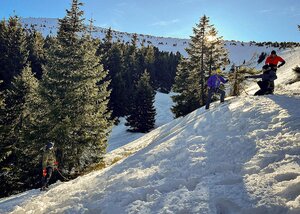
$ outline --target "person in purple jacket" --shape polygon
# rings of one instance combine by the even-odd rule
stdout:
[[[221,96],[220,102],[224,102],[225,95],[225,91],[224,91],[219,88],[221,84],[222,83],[226,83],[229,81],[225,79],[220,75],[221,71],[220,69],[217,69],[215,74],[209,77],[208,81],[207,82],[208,90],[208,94],[206,102],[206,109],[209,109],[210,101],[211,103],[211,98],[214,93],[220,94]]]

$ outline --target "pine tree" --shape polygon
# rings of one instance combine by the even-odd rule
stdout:
[[[171,109],[173,113],[174,113],[176,118],[182,116],[183,116],[189,113],[198,107],[198,100],[194,98],[195,94],[188,90],[190,82],[189,78],[189,74],[188,65],[189,61],[186,59],[182,59],[182,60],[178,66],[177,70],[177,74],[175,78],[175,83],[173,86],[174,93],[175,92],[179,94],[172,96],[173,101],[175,104]]]
[[[48,50],[44,76],[41,85],[40,93],[45,104],[47,111],[41,119],[40,129],[43,134],[39,141],[46,143],[49,140],[54,141],[60,153],[60,166],[65,170],[70,173],[81,169],[89,164],[98,162],[106,151],[107,139],[110,129],[111,124],[109,120],[110,114],[107,109],[109,93],[107,89],[109,82],[105,80],[107,74],[96,55],[96,45],[89,35],[80,36],[80,33],[85,32],[83,21],[83,12],[79,7],[83,4],[75,0],[73,0],[71,11],[67,10],[67,15],[63,19],[59,20],[60,25],[58,33],[57,39]]]
[[[172,97],[175,104],[172,109],[176,117],[184,115],[204,105],[206,98],[206,89],[207,91],[206,81],[212,70],[224,65],[228,62],[227,55],[222,41],[222,37],[217,37],[217,32],[214,26],[209,23],[209,18],[204,15],[200,20],[200,22],[193,29],[194,34],[191,39],[189,46],[186,50],[188,54],[188,58],[181,61],[180,65],[178,67],[177,76],[182,76],[175,79],[174,92],[181,93]],[[183,80],[187,83],[182,83]]]
[[[123,116],[125,115],[125,111],[124,106],[122,102],[122,100],[126,99],[126,96],[122,97],[122,94],[124,94],[124,78],[123,80],[124,73],[123,75],[124,69],[122,59],[122,55],[121,51],[120,46],[118,43],[114,43],[111,48],[109,54],[110,52],[110,59],[109,66],[108,71],[109,69],[109,75],[111,78],[111,86],[110,84],[111,93],[109,107],[110,105],[110,110],[112,110],[113,117],[118,117]]]
[[[0,80],[3,80],[4,82],[1,89],[4,89],[9,87],[13,78],[21,73],[26,64],[28,56],[28,52],[26,48],[26,35],[24,30],[21,25],[17,16],[9,18],[7,23],[4,19],[0,23],[0,48],[1,52],[0,57]]]
[[[134,103],[134,96],[133,96],[135,89],[135,81],[137,81],[139,77],[136,76],[137,72],[136,70],[137,68],[136,56],[137,54],[137,49],[135,45],[127,45],[125,46],[124,47],[123,62],[124,68],[124,72],[122,72],[121,77],[124,82],[125,89],[125,93],[123,98],[122,103],[124,103],[124,107],[125,115],[128,115],[130,112],[131,104]]]
[[[28,33],[27,36],[27,48],[29,52],[28,61],[30,63],[32,70],[32,71],[38,79],[41,79],[42,77],[42,67],[45,63],[44,39],[41,33],[38,32],[34,29],[36,28],[31,28]]]
[[[3,91],[0,91],[0,110],[4,108],[5,106],[4,99],[4,95]],[[0,79],[0,85],[4,84],[3,83],[2,79],[1,81]],[[1,127],[0,127],[1,129],[3,128]]]
[[[207,36],[207,40],[208,44],[207,43],[209,53],[208,60],[207,64],[209,69],[208,76],[210,76],[212,75],[212,71],[218,68],[219,68],[223,67],[229,63],[228,54],[227,50],[225,49],[223,37],[218,37],[218,33],[216,29],[212,25],[212,27],[209,31]]]
[[[6,90],[4,95],[5,99],[5,108],[0,109],[0,124],[1,128],[0,135],[1,140],[0,149],[0,166],[1,170],[0,179],[1,180],[0,187],[1,196],[7,195],[13,193],[23,190],[34,184],[33,180],[35,180],[38,174],[34,173],[39,164],[39,149],[36,148],[37,145],[33,142],[31,137],[35,127],[37,109],[33,108],[33,107],[37,101],[36,93],[37,95],[38,81],[33,75],[30,67],[26,67],[22,73],[13,79],[11,88]]]
[[[122,101],[124,100],[125,96],[121,96],[124,94],[123,80],[122,76],[123,70],[123,66],[121,48],[119,43],[113,43],[112,38],[112,30],[109,28],[104,39],[102,44],[101,42],[98,50],[98,54],[101,59],[101,63],[103,64],[105,70],[108,70],[108,77],[111,81],[109,88],[111,90],[111,94],[109,104],[109,108],[112,112],[112,117],[114,118],[126,115],[125,112],[124,106]]]
[[[131,110],[131,114],[127,117],[127,121],[126,125],[132,127],[128,130],[135,132],[140,132],[144,133],[148,132],[154,127],[155,123],[155,119],[156,111],[154,105],[155,93],[151,85],[150,84],[150,78],[149,73],[145,72],[141,77],[137,84],[134,102]]]

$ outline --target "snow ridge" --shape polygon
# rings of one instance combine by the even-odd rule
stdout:
[[[229,52],[229,56],[231,63],[242,64],[244,60],[248,61],[254,56],[259,57],[257,56],[263,52],[270,53],[274,48],[267,46],[257,46],[252,42],[225,41],[225,45]],[[184,50],[188,47],[189,39],[184,39],[160,37],[150,36],[152,35],[137,34],[138,42],[139,47],[143,44],[146,46],[148,45],[152,45],[156,47],[161,51],[174,52],[172,53],[180,52],[183,56],[187,57],[187,52]],[[43,36],[49,35],[54,36],[57,34],[58,24],[58,19],[52,18],[22,18],[21,21],[24,27],[29,28],[32,24],[37,31],[41,32]],[[134,33],[121,32],[112,30],[113,41],[119,41],[125,43],[130,43]],[[108,29],[100,27],[95,26],[91,35],[95,38],[103,39]],[[276,47],[275,50],[279,50]]]

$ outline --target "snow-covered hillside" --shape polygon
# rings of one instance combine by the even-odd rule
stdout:
[[[199,213],[203,214],[228,213],[264,214],[269,213],[281,214],[285,213],[292,214],[300,213],[300,82],[289,84],[295,78],[291,69],[299,63],[300,49],[296,49],[281,53],[288,63],[278,70],[278,80],[276,80],[276,94],[258,97],[244,95],[240,97],[230,98],[223,104],[213,103],[209,112],[202,108],[195,111],[185,117],[176,119],[158,128],[136,140],[107,154],[106,159],[107,163],[112,162],[117,158],[122,160],[101,171],[96,171],[69,182],[53,184],[48,192],[33,190],[14,196],[0,200],[0,213],[111,213]],[[255,84],[248,89],[251,94],[258,88]]]
[[[256,56],[263,52],[269,53],[273,49],[268,46],[256,46],[255,43],[245,42],[230,41],[226,41],[225,44],[229,52],[229,56],[231,63],[240,64],[251,59],[254,55]],[[178,50],[182,55],[187,56],[187,54],[185,50],[188,46],[189,39],[168,38],[162,37],[157,37],[149,35],[138,34],[138,42],[140,46],[143,42],[144,45],[152,45],[159,48],[159,50],[164,51],[172,52],[176,53]],[[31,25],[45,36],[50,35],[54,36],[57,34],[58,24],[58,19],[50,18],[22,18],[21,21],[24,27],[30,28]],[[115,31],[113,31],[113,41],[120,41],[124,43],[131,42],[132,37],[134,33],[130,33]],[[95,26],[92,35],[94,38],[98,38],[103,39],[108,29]]]
[[[144,44],[145,45],[152,45],[158,47],[162,51],[176,52],[178,51],[184,54],[189,40],[187,39],[167,38],[161,37],[157,37],[149,35],[137,34],[138,38],[138,45]],[[24,27],[29,28],[32,26],[38,31],[42,33],[44,37],[45,36],[50,35],[54,36],[57,34],[58,24],[58,19],[50,18],[22,18],[21,21]],[[124,43],[131,42],[132,37],[134,33],[121,32],[113,30],[112,34],[113,36],[113,41],[119,41]],[[108,29],[100,27],[94,26],[92,32],[92,37],[97,38],[103,39]]]

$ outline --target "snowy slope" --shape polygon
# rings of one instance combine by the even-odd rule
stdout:
[[[210,111],[206,111],[202,108],[195,111],[183,118],[179,118],[156,129],[131,143],[107,154],[106,161],[111,161],[117,157],[121,158],[131,153],[129,157],[101,171],[97,171],[68,182],[54,184],[49,191],[40,193],[39,190],[33,190],[14,196],[0,200],[0,213],[117,213],[199,213],[204,214],[223,213],[253,213],[257,214],[274,213],[280,214],[285,213],[295,214],[300,212],[300,92],[299,82],[286,86],[294,77],[291,70],[299,61],[300,49],[281,54],[288,60],[288,64],[278,70],[277,95],[272,95],[259,97],[243,96],[236,98],[228,98],[225,104],[213,103]],[[256,90],[254,85],[251,90]]]
[[[299,124],[299,97],[274,96],[248,97],[230,100],[226,105],[215,107],[212,111],[206,112],[202,109],[196,111],[184,118],[176,120],[154,131],[140,139],[136,143],[151,144],[123,161],[101,172],[95,172],[72,181],[55,186],[45,193],[38,193],[38,189],[27,192],[27,196],[18,202],[13,213],[63,213],[173,213],[285,213],[289,210],[300,209],[300,188],[299,146],[300,139]],[[11,210],[17,197],[0,202],[1,213]]]
[[[184,54],[186,54],[185,50],[184,50],[187,46],[189,39],[166,38],[162,37],[157,37],[149,35],[138,34],[138,45],[144,44],[145,45],[152,45],[158,47],[162,51],[176,52],[178,51]],[[49,35],[54,36],[57,34],[58,24],[58,19],[50,18],[22,18],[21,21],[24,27],[29,28],[32,26],[38,31],[41,32],[43,36]],[[112,34],[113,38],[113,41],[119,41],[124,43],[131,42],[132,37],[134,33],[121,32],[113,30]],[[103,39],[108,29],[100,27],[95,26],[92,32],[92,37]]]
[[[229,52],[229,57],[232,63],[239,65],[245,60],[247,61],[251,59],[255,54],[256,58],[261,52],[265,52],[270,53],[272,49],[267,46],[260,47],[255,45],[255,43],[245,42],[229,41],[225,42],[227,48]],[[182,55],[187,56],[187,54],[185,50],[188,46],[189,39],[168,38],[162,37],[157,37],[149,35],[138,34],[138,45],[144,44],[145,45],[152,45],[159,48],[159,50],[164,51],[176,53],[178,50]],[[50,18],[21,18],[22,25],[28,28],[32,25],[40,32],[45,36],[50,35],[55,36],[57,32],[58,26],[58,19]],[[124,43],[131,42],[132,37],[133,33],[120,32],[118,31],[112,31],[113,41],[119,41]],[[103,39],[108,29],[95,26],[92,35],[94,38],[98,38]]]

